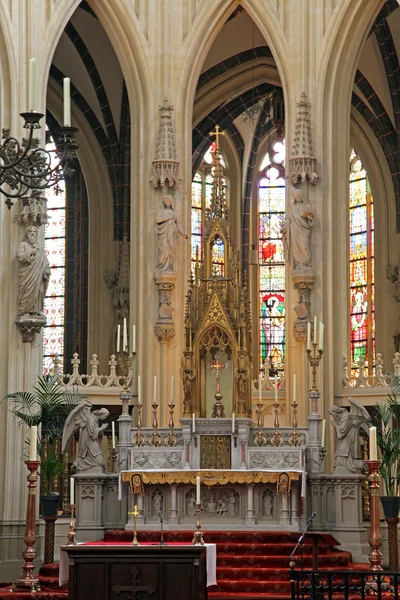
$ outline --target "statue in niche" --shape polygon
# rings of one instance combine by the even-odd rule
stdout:
[[[195,493],[193,490],[188,493],[186,500],[186,508],[187,516],[192,517],[194,517],[196,513],[196,500]]]
[[[273,503],[272,494],[270,490],[265,491],[264,502],[264,506],[265,516],[268,518],[272,518],[273,514]]]
[[[64,427],[62,441],[62,452],[66,451],[68,443],[72,435],[79,431],[79,437],[78,456],[74,464],[77,473],[81,472],[102,473],[106,471],[106,463],[100,445],[103,436],[103,432],[107,427],[107,423],[101,424],[99,423],[108,418],[109,412],[105,407],[98,410],[92,410],[92,405],[89,400],[84,399],[73,409],[66,420]]]
[[[173,201],[172,196],[167,195],[163,197],[163,206],[158,212],[156,216],[156,230],[158,238],[158,244],[159,252],[158,263],[156,269],[157,272],[174,272],[175,254],[175,250],[178,235],[188,238],[187,234],[183,230],[179,221],[178,216],[173,206]]]
[[[162,514],[163,506],[163,497],[162,492],[158,489],[154,492],[153,497],[153,514],[158,515]]]
[[[232,490],[229,495],[228,500],[228,516],[232,517],[236,516],[236,493]]]
[[[27,229],[25,236],[25,241],[21,242],[18,248],[16,256],[19,263],[18,273],[19,279],[18,310],[18,316],[27,314],[34,315],[43,315],[44,305],[44,300],[47,290],[51,273],[49,263],[44,249],[39,246],[38,241],[38,227],[32,226]]]
[[[207,504],[208,514],[212,515],[216,514],[217,504],[215,494],[213,491],[212,494],[209,496]]]
[[[227,498],[225,494],[221,494],[221,495],[218,501],[217,513],[220,516],[228,514],[228,503]]]
[[[299,189],[294,189],[291,219],[287,218],[281,229],[284,245],[286,258],[290,263],[294,271],[299,270],[312,270],[310,243],[311,230],[314,224],[315,211],[312,209],[310,204],[304,202],[302,194]]]
[[[361,457],[360,436],[360,428],[363,428],[369,435],[369,427],[372,425],[370,416],[366,409],[351,398],[348,398],[351,407],[349,412],[343,407],[334,406],[330,408],[328,412],[333,418],[331,422],[335,430],[335,435],[337,442],[335,457],[335,470],[340,470],[340,467],[344,467],[348,471],[355,473],[364,471],[364,462]]]

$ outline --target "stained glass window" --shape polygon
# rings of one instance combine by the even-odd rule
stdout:
[[[374,292],[374,225],[373,200],[367,175],[360,158],[353,149],[350,159],[349,208],[349,242],[350,264],[350,350],[352,375],[357,374],[360,361],[365,361],[369,373],[373,370],[375,358],[375,315]]]
[[[51,274],[49,285],[44,303],[44,312],[47,320],[43,336],[43,369],[46,374],[53,365],[54,357],[57,353],[62,363],[64,352],[65,295],[65,244],[66,230],[65,226],[66,216],[66,199],[64,181],[59,182],[60,192],[57,194],[53,187],[46,192],[47,202],[48,222],[45,228],[45,250],[50,264]],[[49,150],[54,150],[55,146],[51,137],[49,142],[45,147]]]
[[[200,262],[202,255],[202,225],[205,215],[206,209],[210,207],[213,182],[213,174],[214,170],[213,161],[213,153],[215,149],[215,143],[212,143],[205,154],[201,165],[192,182],[191,240],[191,258],[192,272],[194,273],[197,255]],[[226,194],[227,192],[228,182],[224,157],[221,154],[221,162],[224,168],[224,188]],[[215,270],[213,261],[213,272],[219,273],[221,268],[221,264],[215,253]]]
[[[285,263],[281,228],[285,220],[285,142],[277,139],[272,146],[270,152],[266,154],[261,166],[258,181],[259,229],[259,280],[260,366],[268,365],[269,375],[274,375],[283,369],[285,357]]]

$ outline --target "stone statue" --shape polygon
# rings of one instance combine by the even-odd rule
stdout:
[[[186,508],[187,516],[191,517],[195,516],[196,512],[196,500],[195,493],[192,489],[187,496],[186,503]]]
[[[79,431],[79,437],[78,456],[74,464],[77,473],[81,472],[102,473],[106,471],[106,464],[101,450],[100,443],[103,435],[103,431],[107,428],[107,423],[100,425],[100,422],[108,418],[109,412],[105,407],[98,410],[92,410],[92,405],[89,400],[84,399],[73,409],[66,420],[63,432],[62,445],[62,452],[65,452],[70,438],[74,434]]]
[[[231,491],[228,498],[228,516],[233,517],[236,515],[236,495],[234,491]]]
[[[153,510],[155,515],[159,515],[163,508],[163,496],[160,490],[157,489],[154,493],[153,496]]]
[[[19,316],[27,314],[34,315],[43,315],[44,305],[44,298],[46,294],[49,282],[51,272],[49,263],[46,255],[44,249],[40,247],[37,241],[38,237],[38,227],[32,226],[27,229],[25,236],[25,241],[21,242],[18,248],[16,256],[19,263],[19,268],[18,272],[19,278],[18,311]]]
[[[177,214],[173,206],[172,196],[168,195],[163,197],[163,207],[158,212],[156,216],[156,230],[158,238],[159,257],[156,272],[174,271],[175,253],[178,234],[186,238],[188,237],[181,227]]]
[[[350,408],[350,412],[343,407],[333,406],[328,411],[333,418],[331,422],[335,430],[335,435],[337,442],[335,457],[335,471],[343,467],[352,473],[364,471],[364,462],[361,458],[360,439],[360,428],[363,428],[369,435],[369,427],[371,424],[371,419],[366,409],[349,397]]]
[[[270,491],[266,491],[265,495],[264,504],[266,518],[267,517],[272,519],[273,505],[272,495]]]
[[[303,197],[300,190],[294,189],[294,201],[292,205],[292,213],[291,218],[287,218],[281,229],[284,243],[285,254],[291,265],[294,270],[312,270],[311,260],[310,239],[311,230],[314,225],[315,212],[308,203],[304,202]]]

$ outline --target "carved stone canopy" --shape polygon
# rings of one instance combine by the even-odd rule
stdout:
[[[307,100],[305,92],[302,92],[301,99],[297,104],[298,108],[293,145],[292,156],[289,161],[289,171],[288,178],[294,186],[299,182],[315,184],[319,179],[316,173],[316,167],[317,161],[314,155],[313,151],[312,134],[310,120],[310,104]]]
[[[152,163],[152,175],[150,182],[154,188],[166,186],[176,189],[179,185],[180,181],[179,176],[179,170],[180,164],[177,158],[175,135],[172,120],[172,113],[174,106],[170,105],[166,97],[164,103],[160,108],[160,127],[157,142],[156,155],[155,159]]]

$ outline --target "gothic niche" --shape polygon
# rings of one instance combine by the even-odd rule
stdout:
[[[162,491],[158,488],[153,492],[151,499],[151,516],[154,517],[160,517],[160,515],[163,515],[163,509],[164,499]]]
[[[276,509],[275,511],[274,503],[275,497],[271,489],[267,488],[264,493],[262,497],[262,516],[267,519],[273,519],[275,516]]]
[[[201,513],[213,517],[238,517],[240,512],[239,499],[239,494],[232,488],[221,488],[212,488],[201,493]],[[186,517],[194,517],[196,509],[195,502],[195,490],[190,490],[186,496]]]
[[[223,170],[219,145],[220,133],[218,126],[215,133],[216,143],[213,159],[213,169],[214,177],[210,203],[202,230],[201,253],[197,253],[194,271],[190,277],[185,309],[185,343],[181,370],[184,392],[184,414],[215,418],[229,417],[233,411],[239,417],[249,417],[251,413],[250,366],[251,340],[251,326],[247,271],[242,271],[241,258],[232,241],[230,211],[227,203],[223,181]]]

